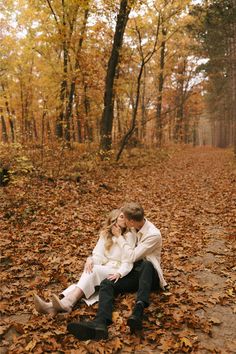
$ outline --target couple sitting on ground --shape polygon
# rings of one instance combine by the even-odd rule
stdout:
[[[112,314],[114,298],[119,293],[133,292],[137,291],[136,303],[132,313],[128,319],[127,323],[132,333],[142,329],[142,321],[144,308],[149,307],[149,295],[152,290],[164,289],[166,283],[163,276],[160,264],[160,259],[162,243],[160,231],[149,221],[144,218],[144,210],[138,203],[127,203],[120,209],[113,210],[110,214],[100,234],[98,242],[93,251],[92,256],[88,258],[85,264],[84,270],[78,283],[72,285],[62,292],[63,299],[61,299],[52,293],[51,302],[44,302],[39,296],[35,295],[35,302],[36,310],[41,313],[50,313],[55,314],[59,312],[70,312],[77,301],[84,297],[88,299],[95,293],[95,288],[99,285],[99,304],[97,313],[95,319],[92,321],[73,322],[68,324],[68,331],[81,340],[95,339],[96,340],[108,338],[108,327],[112,322]]]

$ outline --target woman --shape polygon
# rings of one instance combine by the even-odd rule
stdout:
[[[36,310],[40,313],[48,313],[55,314],[59,312],[70,312],[77,301],[84,297],[88,300],[95,292],[95,287],[100,285],[101,281],[107,278],[116,282],[120,278],[128,274],[132,270],[133,265],[121,249],[116,242],[116,236],[113,235],[112,231],[112,227],[117,224],[122,229],[122,233],[126,239],[133,248],[135,247],[135,237],[132,233],[127,231],[124,218],[124,214],[118,209],[114,209],[109,215],[102,230],[101,230],[99,239],[92,253],[92,256],[88,257],[85,264],[84,270],[78,283],[72,285],[62,292],[63,298],[61,301],[55,294],[52,293],[51,302],[44,302],[38,295],[34,295],[34,299]]]

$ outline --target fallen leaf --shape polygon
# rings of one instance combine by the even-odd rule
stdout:
[[[118,318],[120,317],[120,313],[118,311],[114,311],[112,314],[112,320],[114,323],[117,322]]]
[[[32,342],[31,340],[25,348],[26,351],[32,351],[35,347],[37,343],[35,340],[32,340]]]
[[[227,295],[231,296],[232,298],[234,295],[234,289],[232,288],[230,289],[229,289],[226,291]]]
[[[211,320],[209,321],[215,325],[219,325],[223,322],[222,321],[215,317],[211,317],[210,319]]]
[[[181,344],[182,346],[191,347],[192,347],[192,344],[190,340],[186,337],[182,337],[181,339],[180,337]]]

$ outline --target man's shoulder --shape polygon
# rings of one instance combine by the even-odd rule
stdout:
[[[144,230],[143,230],[146,235],[161,235],[161,233],[159,229],[150,221],[147,218],[144,226]]]

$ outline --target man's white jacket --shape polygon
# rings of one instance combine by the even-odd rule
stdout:
[[[146,219],[144,224],[142,228],[137,232],[132,229],[132,232],[136,233],[137,239],[137,244],[135,248],[132,248],[128,242],[127,242],[123,236],[119,236],[117,239],[117,242],[122,249],[123,249],[126,256],[128,255],[130,262],[135,262],[139,260],[144,259],[151,262],[156,270],[158,274],[160,281],[160,285],[163,290],[167,284],[164,278],[160,263],[161,263],[161,257],[162,239],[161,235],[160,230],[155,227],[151,222]]]

